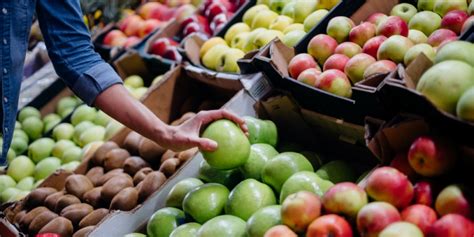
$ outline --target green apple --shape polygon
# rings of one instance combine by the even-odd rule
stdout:
[[[57,121],[61,121],[61,117],[58,115],[54,113],[53,113],[46,115],[43,119],[43,123],[45,124],[59,122]]]
[[[62,114],[66,113],[65,112],[70,110],[74,108],[78,105],[78,101],[73,97],[64,97],[59,100],[57,105],[56,108],[56,112],[61,115]]]
[[[293,19],[287,16],[281,15],[280,15],[270,24],[269,29],[280,31],[284,31],[284,29],[293,23]]]
[[[331,9],[341,2],[341,0],[319,0],[317,8],[320,9],[324,9],[329,10]]]
[[[103,112],[104,111],[99,110],[96,115],[95,119],[93,121],[94,124],[99,125],[103,127],[104,127],[110,122],[111,118],[110,116]]]
[[[34,175],[33,174],[35,169],[35,165],[28,157],[24,156],[19,156],[11,161],[11,163],[10,163],[7,171],[7,175],[8,175],[18,182],[19,181],[26,177]]]
[[[257,4],[256,2],[257,5],[262,4],[267,5],[267,7],[270,3],[270,0],[257,0]]]
[[[74,126],[68,123],[62,123],[58,125],[53,129],[52,136],[55,140],[71,140],[73,136],[74,132]]]
[[[12,198],[11,202],[12,201],[19,201],[25,198],[30,192],[31,191],[21,190]]]
[[[21,129],[22,127],[21,128],[21,123],[19,121],[15,121],[15,125],[14,129],[16,130],[17,129]]]
[[[81,148],[74,146],[73,147],[69,147],[60,157],[62,162],[64,163],[68,163],[74,161],[81,161],[83,156],[83,153]]]
[[[76,146],[73,141],[67,140],[59,140],[53,147],[51,154],[55,157],[62,157],[62,156],[68,149]]]
[[[189,192],[196,187],[197,187],[204,184],[202,181],[196,178],[187,178],[182,180],[175,184],[169,192],[166,199],[166,206],[168,207],[172,207],[181,208],[183,200],[187,193]]]
[[[148,88],[146,87],[141,87],[134,89],[131,91],[131,95],[136,99],[138,100],[142,98],[148,90]]]
[[[435,2],[437,0],[418,0],[417,6],[419,11],[433,11]]]
[[[294,19],[295,16],[294,13],[296,2],[297,1],[292,1],[288,3],[287,3],[283,9],[282,8],[281,15],[287,16]]]
[[[281,13],[284,8],[288,3],[294,1],[292,0],[270,0],[269,5],[270,9],[275,12],[279,14]]]
[[[349,36],[349,34],[351,30],[355,25],[351,19],[347,17],[342,16],[338,16],[331,19],[328,24],[326,30],[328,35],[335,39],[338,43],[341,43],[347,40]]]
[[[402,63],[404,60],[405,55],[411,47],[415,46],[414,45],[411,40],[410,40],[406,37],[399,35],[393,35],[383,42],[380,46],[377,52],[377,59],[380,60],[388,59],[396,63]]]
[[[137,88],[142,87],[144,86],[144,82],[142,78],[138,75],[130,75],[132,76],[128,76],[124,81],[124,85],[127,85],[133,88]]]
[[[13,134],[13,138],[20,138],[26,142],[27,143],[29,142],[29,138],[28,136],[23,130],[19,129],[15,129]]]
[[[412,30],[409,30],[408,38],[415,44],[427,43],[428,39],[428,37],[422,32],[418,30],[410,29]]]
[[[61,122],[61,118],[57,119],[59,120],[55,120],[47,123],[44,123],[43,133],[46,133],[50,131],[57,125]]]
[[[208,183],[194,188],[184,197],[182,205],[184,212],[191,216],[198,223],[202,224],[215,217],[222,213],[224,209],[229,193],[229,190],[224,186],[220,184],[214,183]]]
[[[24,178],[17,183],[16,188],[21,189],[19,190],[30,191],[32,190],[34,186],[35,180],[33,177],[29,176]]]
[[[272,205],[276,205],[276,199],[275,195],[272,190],[269,186],[254,179],[246,179],[240,183],[230,192],[225,208],[225,213],[231,215],[236,216],[246,221],[254,213],[261,208]]]
[[[28,157],[29,157],[36,163],[37,163],[43,159],[51,155],[53,148],[55,144],[54,140],[50,138],[40,138],[29,145],[28,150]]]
[[[90,121],[83,121],[75,126],[74,128],[73,141],[77,144],[81,143],[80,142],[80,138],[81,134],[89,128],[96,126]]]
[[[282,39],[282,41],[286,46],[290,47],[294,47],[303,39],[306,34],[306,32],[301,30],[295,30],[285,34]]]
[[[228,45],[232,45],[232,41],[235,37],[237,35],[243,32],[250,32],[251,29],[250,28],[248,24],[240,22],[242,23],[237,23],[231,26],[227,31],[224,37],[224,38]]]
[[[306,157],[311,163],[313,167],[315,170],[320,168],[323,164],[324,156],[319,153],[314,152],[312,151],[308,151],[307,150],[299,152]]]
[[[36,180],[44,179],[51,175],[53,173],[58,169],[59,169],[61,165],[61,161],[59,158],[53,157],[49,157],[42,160],[38,163],[37,164],[34,170],[34,174],[33,175]]]
[[[8,187],[10,188],[6,188],[0,195],[0,201],[3,203],[14,201],[16,196],[22,191],[14,187]]]
[[[151,217],[147,224],[146,228],[148,237],[168,237],[174,229],[185,222],[185,216],[184,212],[176,208],[171,207],[167,207],[159,210],[154,213]]]
[[[246,229],[248,237],[263,237],[266,231],[272,227],[281,224],[281,205],[272,205],[270,206],[264,207],[255,212],[247,221],[246,225]]]
[[[262,32],[268,30],[264,28],[258,28],[253,30],[249,33],[249,34],[245,43],[242,50],[246,53],[257,49],[258,48],[254,45],[254,41],[257,36]]]
[[[410,48],[406,53],[404,59],[404,63],[407,67],[419,54],[423,53],[426,56],[432,61],[434,61],[436,54],[435,50],[434,49],[431,45],[424,43],[420,43],[422,44],[418,44]]]
[[[278,14],[270,10],[263,10],[259,12],[258,13],[254,18],[253,18],[251,26],[252,29],[261,28],[269,28],[270,24],[279,16]]]
[[[264,167],[262,173],[262,179],[264,183],[268,184],[274,188],[278,192],[280,192],[282,186],[287,179],[292,175],[300,171],[313,171],[313,168],[310,162],[302,155],[298,153],[292,152],[285,152],[276,156],[268,161]]]
[[[240,73],[240,69],[238,64],[237,61],[245,56],[245,54],[242,50],[234,48],[229,48],[221,57],[219,61],[219,63],[216,69],[221,72],[238,73]]]
[[[0,175],[0,193],[1,193],[6,189],[11,187],[15,187],[16,185],[16,183],[14,179],[8,175]]]
[[[232,188],[240,182],[243,178],[242,174],[239,169],[227,170],[222,170],[216,169],[212,167],[204,160],[200,163],[198,175],[198,178],[208,183],[218,183],[223,185],[229,188]]]
[[[241,219],[237,217],[229,215],[221,215],[223,216],[218,216],[210,220],[203,225],[197,233],[197,237],[215,237],[219,236],[232,237],[246,237],[246,223]]]
[[[413,29],[418,30],[422,32],[427,36],[431,35],[431,33],[440,28],[442,19],[439,15],[433,12],[429,11],[421,11],[423,12],[419,12],[412,17],[409,22],[409,29]]]
[[[155,77],[152,82],[152,85],[154,85],[159,82],[164,78],[164,75],[160,75],[156,77]]]
[[[249,26],[251,26],[254,18],[259,12],[265,10],[269,10],[269,7],[266,5],[262,4],[258,4],[248,9],[244,14],[242,18],[242,21]]]
[[[438,63],[449,60],[457,60],[465,62],[469,64],[474,67],[474,59],[472,55],[474,55],[474,46],[472,43],[464,41],[454,41],[448,43],[439,49],[438,50],[436,55],[435,62]]]
[[[8,149],[7,156],[7,162],[10,163],[11,163],[11,161],[17,157],[15,151],[12,149]]]
[[[17,137],[13,137],[10,148],[17,154],[19,155],[24,153],[28,148],[28,143],[23,138]]]
[[[41,115],[39,111],[35,108],[30,106],[27,106],[20,110],[20,111],[18,115],[18,122],[19,120],[22,124],[26,118],[32,117],[41,118]]]
[[[313,11],[317,10],[318,0],[307,0],[303,1],[295,1],[294,12],[294,18],[295,22],[299,23],[303,23],[307,16],[308,17]]]
[[[289,177],[283,185],[280,193],[280,197],[279,202],[281,203],[291,194],[296,193],[300,191],[308,191],[316,194],[321,198],[329,188],[333,186],[333,183],[327,180],[320,178],[316,173],[307,171],[302,171],[296,173]]]
[[[250,154],[246,162],[240,169],[245,178],[253,178],[261,181],[261,173],[267,161],[279,154],[275,149],[275,148],[270,145],[261,143],[260,144],[252,144]]]
[[[472,75],[474,75],[474,70],[472,66],[462,61],[448,60],[439,63],[433,66],[424,73],[417,84],[416,90],[423,94],[429,100],[439,109],[455,115],[457,102],[465,91],[474,85],[474,79]],[[445,76],[449,74],[449,78]]]
[[[202,151],[204,159],[214,168],[226,170],[237,168],[245,163],[250,153],[250,143],[247,137],[235,123],[229,120],[221,119],[210,124],[203,132],[202,137],[215,141],[219,145],[215,151]]]
[[[465,92],[463,94],[460,98],[457,104],[456,111],[457,116],[461,119],[467,121],[474,122],[474,87],[470,89],[469,89]]]
[[[69,162],[60,166],[60,169],[62,169],[66,171],[73,172],[81,163],[78,161],[72,161],[70,162]]]
[[[267,30],[263,32],[262,32],[259,34],[258,34],[253,43],[257,48],[261,48],[265,46],[269,43],[274,39],[277,38],[282,39],[284,35],[283,34],[281,31],[273,30]]]
[[[467,11],[468,7],[467,2],[466,0],[436,0],[434,4],[434,6],[433,11],[443,17],[444,15],[450,11],[455,10]]]
[[[169,237],[185,237],[196,236],[201,226],[199,223],[191,222],[192,223],[187,223],[179,226],[170,233]]]
[[[305,31],[305,28],[303,24],[299,23],[294,23],[290,25],[282,32],[285,34],[289,33],[289,32],[297,30],[304,31]]]
[[[304,31],[308,32],[312,29],[317,25],[319,24],[322,19],[324,19],[329,12],[328,10],[324,9],[320,9],[310,14],[304,21]]]
[[[81,134],[79,138],[79,144],[82,148],[83,147],[88,144],[97,141],[103,141],[105,138],[105,128],[101,126],[93,126],[89,128],[88,128],[83,132]]]
[[[131,233],[124,235],[124,237],[148,237],[144,234],[140,233]]]
[[[115,120],[112,120],[107,124],[106,129],[105,140],[109,140],[110,139],[116,134],[123,128],[124,128],[124,125],[123,125],[119,122]]]
[[[244,50],[245,45],[248,39],[248,37],[250,34],[250,32],[243,32],[238,34],[232,39],[231,46],[232,48],[236,48],[242,50]]]
[[[320,178],[331,181],[332,183],[349,182],[354,182],[357,178],[356,174],[355,174],[353,169],[350,164],[342,160],[336,160],[329,162],[324,165],[319,169],[315,172]]]
[[[206,52],[202,58],[202,62],[204,66],[212,70],[216,70],[218,63],[219,65],[219,60],[221,57],[229,48],[227,45],[219,44],[217,44],[211,48]]]
[[[248,116],[243,116],[244,119],[248,128],[249,136],[249,140],[251,144],[261,143],[265,143],[271,145],[275,147],[277,143],[278,139],[278,134],[276,126],[272,121],[268,120],[262,120]]]
[[[424,235],[423,233],[418,226],[412,223],[405,221],[398,221],[392,223],[388,225],[380,232],[378,236],[381,237],[406,236],[413,237],[423,237]]]
[[[71,117],[71,122],[74,126],[84,121],[92,121],[95,119],[96,115],[97,112],[95,108],[90,107],[87,105],[81,105],[74,111]]]
[[[39,118],[34,116],[30,116],[30,117],[24,119],[22,123],[22,126],[23,130],[28,136],[31,140],[35,140],[41,137],[43,133],[44,124],[43,123]]]
[[[37,180],[34,185],[34,189],[38,188],[43,182],[45,180],[43,179],[39,180]]]
[[[70,108],[67,108],[63,111],[60,113],[59,114],[63,119],[70,115],[74,110],[74,107]]]
[[[408,3],[400,3],[393,7],[390,13],[391,16],[398,16],[404,20],[405,22],[409,22],[410,20],[418,11],[416,7]]]

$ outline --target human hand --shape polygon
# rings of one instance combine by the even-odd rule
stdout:
[[[165,133],[163,135],[162,140],[157,142],[162,146],[175,151],[180,151],[195,147],[205,151],[214,151],[218,145],[215,141],[200,137],[201,128],[206,125],[216,120],[223,119],[227,119],[233,121],[241,128],[244,133],[248,136],[248,129],[244,120],[231,112],[226,110],[214,110],[210,111],[202,111],[179,126],[169,126]]]

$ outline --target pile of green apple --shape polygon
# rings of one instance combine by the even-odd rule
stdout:
[[[308,0],[304,1],[292,0],[265,0],[258,1],[256,5],[247,10],[243,16],[242,21],[231,26],[227,31],[224,38],[218,37],[211,38],[202,45],[200,53],[202,64],[206,67],[213,70],[224,72],[239,73],[239,68],[237,64],[237,60],[243,57],[245,53],[261,48],[277,37],[281,39],[285,44],[291,47],[295,46],[305,35],[309,31],[323,19],[334,6],[338,4],[340,0]]]
[[[352,97],[352,85],[374,75],[387,73],[393,71],[398,63],[409,65],[419,54],[423,53],[430,59],[434,60],[437,51],[449,42],[456,40],[459,35],[473,24],[474,16],[470,16],[474,7],[472,2],[468,11],[468,0],[428,0],[426,1],[418,1],[417,7],[407,3],[401,3],[393,7],[389,16],[382,13],[375,13],[371,15],[363,22],[357,25],[349,18],[341,16],[330,19],[325,34],[319,34],[313,37],[307,47],[307,53],[298,54],[289,62],[288,69],[290,76],[299,81],[342,97]]]

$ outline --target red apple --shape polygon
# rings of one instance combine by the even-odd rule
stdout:
[[[469,16],[465,11],[459,10],[455,10],[449,12],[442,18],[441,27],[447,29],[451,30],[457,34],[459,35],[461,32],[464,23],[469,17]]]
[[[404,174],[410,179],[414,179],[417,175],[416,173],[410,165],[408,161],[407,152],[398,152],[393,159],[390,164],[391,167],[395,168]],[[388,60],[382,60],[387,62],[391,62],[395,66],[392,70],[396,69],[396,64]],[[378,61],[381,62],[383,62],[382,61]]]
[[[318,196],[311,192],[305,191],[301,191],[290,195],[286,198],[282,204],[281,211],[281,217],[282,223],[286,225],[296,232],[299,233],[304,232],[309,224],[318,217],[320,216],[321,210],[321,202]]]
[[[353,220],[355,220],[360,209],[368,203],[368,199],[367,195],[364,190],[360,187],[353,183],[347,182],[343,182],[334,185],[323,195],[322,200],[323,206],[327,213],[330,213],[343,215]]]
[[[387,37],[389,37],[393,35],[401,35],[407,37],[408,35],[409,29],[407,24],[403,19],[398,16],[389,16],[386,20],[382,21],[377,27],[377,35],[383,35]]]
[[[123,46],[127,43],[128,37],[115,37],[112,41],[110,45],[110,46],[115,47],[125,47]]]
[[[135,36],[130,36],[132,37],[128,37],[124,45],[122,46],[125,48],[129,48],[137,44],[141,41],[141,39]]]
[[[401,216],[402,220],[412,223],[418,226],[422,232],[426,235],[428,231],[428,228],[437,220],[437,216],[435,211],[431,208],[428,206],[420,204],[416,204],[410,206],[406,208],[401,212]]]
[[[363,47],[366,42],[370,39],[374,37],[376,32],[376,26],[373,24],[369,22],[363,22],[363,23],[353,28],[352,29],[349,34],[349,41],[353,42],[357,44],[362,47]]]
[[[461,31],[463,33],[467,31],[468,29],[474,25],[474,16],[470,16],[464,23]]]
[[[209,5],[204,14],[210,22],[211,21],[212,21],[214,17],[222,13],[227,13],[227,9],[221,4],[217,2],[214,2]]]
[[[183,35],[186,36],[190,35],[191,34],[196,32],[200,32],[201,30],[201,28],[199,24],[195,22],[192,22],[188,24],[184,27],[183,31]]]
[[[363,47],[362,52],[372,56],[372,57],[377,58],[377,53],[380,46],[387,38],[388,37],[382,36],[377,36],[375,37],[370,39],[365,43]]]
[[[440,45],[445,41],[448,40],[452,40],[450,41],[457,39],[457,37],[456,33],[448,29],[438,29],[431,34],[428,39],[428,44],[429,44],[434,47],[436,47]]]
[[[266,231],[263,237],[297,237],[297,234],[295,233],[289,228],[285,225],[277,225],[272,227]]]
[[[182,56],[179,53],[176,47],[171,47],[167,49],[164,54],[163,57],[174,61],[178,61],[178,62],[182,60]]]
[[[295,56],[291,59],[288,65],[288,69],[289,73],[292,78],[298,78],[299,74],[303,71],[310,68],[319,68],[319,67],[312,56],[308,54],[304,53]]]
[[[351,84],[344,72],[334,69],[329,69],[331,70],[324,71],[317,79],[315,86],[320,89],[339,96],[350,98],[352,94],[352,89]]]
[[[343,42],[337,46],[334,52],[336,54],[341,54],[345,55],[350,58],[351,58],[357,54],[361,53],[362,52],[362,48],[358,44],[351,42]]]
[[[150,19],[151,14],[155,9],[159,9],[160,8],[162,4],[157,2],[146,2],[148,3],[144,3],[138,10],[139,15],[144,19]]]
[[[210,28],[212,32],[218,32],[218,28],[222,27],[222,25],[225,25],[228,21],[228,15],[226,13],[222,13],[214,17],[212,21],[211,20]]]
[[[374,63],[367,67],[364,73],[363,77],[366,79],[371,77],[375,75],[385,74],[393,71],[396,69],[397,65],[393,62],[389,60],[381,60]],[[402,173],[406,173],[405,172],[409,173],[408,170],[404,169],[405,166],[403,166],[396,161],[397,162],[391,161],[393,162],[389,165],[398,169],[403,169]],[[412,170],[408,163],[408,160],[406,160],[406,165]],[[409,178],[412,176],[407,174]]]
[[[177,44],[174,40],[167,38],[160,38],[154,42],[150,47],[150,49],[149,53],[157,55],[162,56],[164,55],[167,49],[173,46],[176,46]]]
[[[311,39],[308,45],[308,46],[307,50],[309,54],[313,56],[320,65],[324,65],[325,62],[327,58],[333,54],[338,44],[336,40],[329,36],[324,34],[318,34]]]
[[[417,173],[427,177],[431,177],[440,175],[445,173],[451,169],[455,163],[457,158],[457,153],[453,145],[447,140],[431,137],[426,136],[422,136],[415,140],[410,147],[408,156],[409,162],[411,166]]]
[[[344,71],[349,78],[352,82],[354,84],[364,79],[363,75],[364,75],[365,70],[372,64],[376,62],[375,58],[369,55],[364,53],[359,53],[361,54],[356,55],[349,60],[345,66]]]
[[[470,218],[472,214],[472,207],[470,203],[473,200],[468,195],[465,189],[458,185],[449,185],[441,191],[436,199],[435,208],[439,215],[444,216],[442,215],[451,214],[449,213],[462,215],[467,218]]]
[[[444,216],[437,221],[429,227],[427,237],[471,237],[474,235],[473,224],[470,220],[460,215],[454,214],[449,214]]]
[[[144,26],[145,22],[144,20],[137,16],[139,18],[132,18],[127,24],[125,28],[124,33],[128,36],[139,36],[139,32],[142,27]]]
[[[322,237],[326,236],[337,237],[352,237],[353,233],[350,224],[343,218],[337,215],[332,214],[328,214],[320,217],[315,220],[309,225],[306,233],[306,237]]]
[[[103,41],[103,44],[107,45],[112,46],[114,40],[116,40],[118,38],[122,38],[126,40],[127,37],[122,31],[118,30],[112,30],[106,34]]]
[[[401,220],[400,214],[396,208],[392,205],[388,203],[384,202],[371,202],[362,208],[357,215],[357,228],[361,236],[368,237],[377,237],[380,232],[387,226],[390,224]]]
[[[141,29],[139,31],[138,36],[142,38],[159,28],[162,24],[161,22],[155,19],[147,19],[149,20],[145,20],[144,24],[143,24]]]
[[[373,14],[369,16],[366,20],[366,21],[371,23],[377,26],[383,21],[387,19],[388,17],[388,16],[382,13],[373,13]]]
[[[119,29],[123,32],[125,32],[126,29],[131,22],[138,21],[143,21],[143,19],[139,16],[135,14],[132,14],[125,17],[125,18],[118,23]]]
[[[331,69],[336,69],[342,71],[344,71],[344,68],[349,59],[350,58],[345,55],[341,54],[334,54],[328,58],[324,64],[323,69],[325,71]]]
[[[316,68],[309,68],[300,73],[297,79],[299,81],[306,84],[314,87],[317,80],[321,73],[320,69]]]
[[[433,187],[431,183],[426,181],[420,181],[414,185],[414,196],[413,203],[426,205],[431,207],[433,204],[433,195],[434,197],[433,191],[434,193]]]
[[[400,172],[394,168],[385,166],[385,167],[378,168],[372,172],[369,176],[367,180],[366,189],[367,194],[372,198],[377,201],[384,201],[390,203],[396,207],[401,209],[409,205],[413,198],[413,187],[407,176]]]
[[[164,5],[161,5],[159,8],[155,9],[152,10],[150,14],[150,18],[155,19],[162,21],[169,21],[174,15],[175,10],[173,9],[171,9]]]

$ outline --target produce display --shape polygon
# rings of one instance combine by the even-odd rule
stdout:
[[[454,40],[471,25],[466,1],[439,1],[430,5],[426,3],[435,1],[419,1],[417,7],[407,3],[401,3],[393,7],[389,16],[382,13],[373,13],[363,22],[357,25],[348,17],[340,16],[332,18],[327,25],[326,34],[319,34],[313,37],[307,47],[307,53],[298,54],[289,62],[288,70],[291,77],[301,82],[342,97],[352,97],[352,85],[372,76],[393,71],[399,62],[407,66],[421,53],[434,61],[436,53],[449,42]]]
[[[281,39],[288,46],[294,46],[316,25],[328,14],[328,11],[338,4],[339,0],[331,0],[319,1],[315,0],[301,1],[294,0],[294,1],[271,0],[269,1],[259,1],[259,3],[246,11],[242,18],[242,22],[236,23],[229,28],[223,37],[214,37],[208,40],[201,46],[200,53],[202,64],[209,69],[222,72],[239,73],[240,71],[236,61],[242,57],[248,52],[259,49],[266,45],[272,40],[277,37]]]

